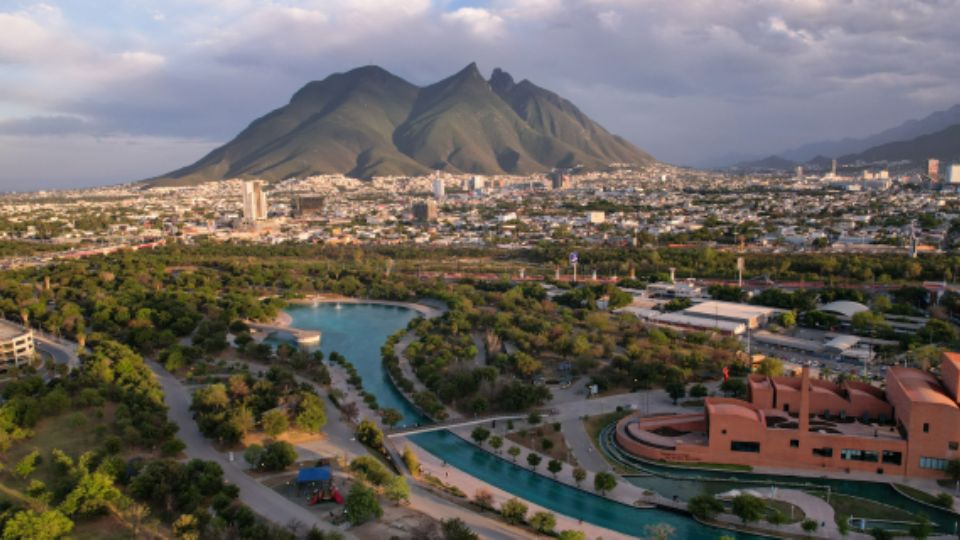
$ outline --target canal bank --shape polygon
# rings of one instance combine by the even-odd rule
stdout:
[[[490,485],[556,513],[630,536],[642,535],[646,526],[665,524],[675,529],[676,537],[697,540],[712,540],[725,535],[750,540],[762,537],[704,525],[681,513],[660,509],[639,509],[560,483],[481,450],[446,431],[411,435],[410,440],[419,447],[478,482]],[[336,303],[298,304],[287,308],[293,327],[324,331],[322,350],[339,352],[349,359],[363,378],[365,389],[377,395],[381,406],[395,408],[404,416],[405,422],[418,419],[423,423],[428,421],[391,382],[381,362],[380,347],[390,334],[406,326],[417,314],[402,306],[359,303]]]

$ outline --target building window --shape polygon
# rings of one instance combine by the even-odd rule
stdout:
[[[890,464],[899,465],[902,463],[902,453],[897,451],[892,451],[884,450],[882,453],[882,462]]]
[[[790,447],[795,448],[799,448],[799,440],[797,439],[791,439],[790,442]]]
[[[731,446],[730,444],[731,451],[740,452],[752,452],[756,453],[760,451],[760,442],[738,441],[731,441]]]
[[[841,449],[841,459],[854,461],[877,462],[879,459],[877,452],[873,451],[853,449]]]
[[[919,466],[923,469],[938,470],[945,470],[948,462],[948,460],[944,459],[925,457],[921,457]]]
[[[959,443],[955,441],[948,442],[948,446],[950,450],[956,450],[960,449],[960,443]]]
[[[924,433],[929,433],[929,423],[924,423],[922,428]]]
[[[830,447],[823,447],[821,448],[813,448],[812,451],[813,455],[821,457],[828,457],[826,458],[832,457],[833,453],[833,449]]]

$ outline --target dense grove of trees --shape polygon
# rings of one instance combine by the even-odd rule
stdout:
[[[245,435],[254,430],[258,424],[268,436],[275,437],[288,430],[291,425],[302,431],[313,433],[319,433],[327,421],[324,403],[309,384],[297,383],[292,373],[281,368],[271,367],[264,378],[258,379],[247,373],[231,375],[225,383],[216,383],[200,388],[194,393],[191,407],[202,433],[229,446],[239,444]]]

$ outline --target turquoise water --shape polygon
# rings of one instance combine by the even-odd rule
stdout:
[[[398,426],[405,426],[426,421],[391,383],[388,375],[382,366],[380,349],[390,335],[403,328],[419,315],[416,311],[401,307],[374,304],[320,303],[315,307],[308,305],[291,306],[285,310],[293,319],[292,326],[303,329],[320,330],[322,334],[320,349],[327,355],[335,350],[352,363],[362,378],[364,390],[375,395],[381,408],[394,408],[402,413],[404,419]]]
[[[559,513],[630,535],[643,536],[645,526],[664,523],[676,528],[675,539],[713,540],[725,535],[746,540],[757,540],[764,537],[742,534],[702,525],[683,514],[657,509],[639,509],[620,504],[541,476],[481,450],[446,431],[440,431],[411,436],[416,444],[452,465],[505,491]],[[293,306],[285,310],[293,317],[293,327],[322,331],[321,349],[326,354],[335,350],[351,361],[363,379],[364,389],[376,395],[381,406],[395,408],[403,414],[406,421],[424,423],[424,419],[392,384],[382,366],[380,348],[387,338],[419,315],[415,311],[404,308],[371,304],[341,304],[339,309],[333,304]]]

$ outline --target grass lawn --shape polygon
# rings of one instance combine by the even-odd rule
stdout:
[[[910,486],[902,484],[895,484],[896,489],[915,499],[916,499],[931,505],[943,508],[944,506],[939,503],[937,496]]]
[[[916,515],[896,507],[861,498],[834,493],[830,495],[829,503],[837,513],[859,518],[899,521],[916,521]],[[811,494],[826,500],[826,493],[818,491]]]
[[[554,459],[577,465],[576,459],[567,444],[562,431],[555,430],[553,424],[541,424],[507,434],[505,439],[544,454]],[[553,445],[546,451],[543,444],[544,439]]]
[[[778,510],[788,517],[787,523],[797,523],[801,521],[806,517],[801,508],[785,501],[768,499],[764,501],[768,508],[768,515],[774,510]]]
[[[592,442],[595,444],[599,437],[601,431],[609,425],[635,412],[630,410],[622,410],[593,416],[589,416],[584,419],[585,428]]]
[[[75,458],[84,452],[95,448],[102,442],[103,436],[98,434],[98,428],[106,425],[110,422],[113,407],[105,407],[102,417],[98,416],[93,408],[77,411],[67,412],[55,417],[42,419],[33,429],[33,436],[17,442],[5,453],[0,456],[7,469],[11,469],[25,456],[34,450],[39,450],[42,459],[35,472],[31,477],[49,484],[57,474],[50,458],[52,449],[58,449]],[[28,482],[14,477],[9,471],[2,474],[2,481],[5,486],[15,488],[25,488]]]

